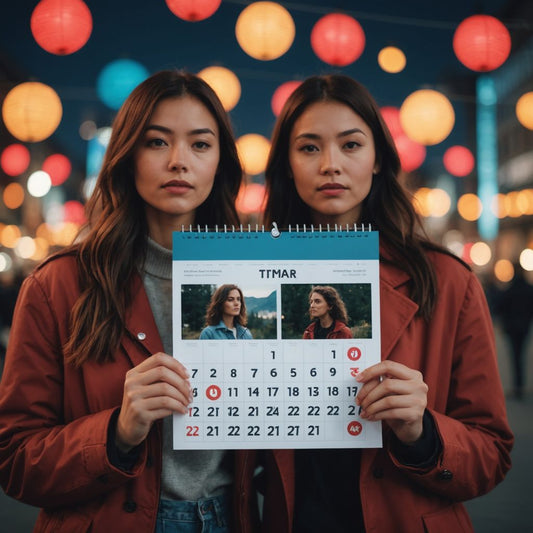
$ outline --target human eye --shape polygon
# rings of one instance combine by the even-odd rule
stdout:
[[[361,146],[362,145],[358,142],[353,140],[349,140],[351,141],[347,141],[344,145],[344,148],[348,150],[354,150]]]
[[[311,153],[316,152],[318,151],[318,147],[312,144],[305,144],[298,147],[298,151],[305,153]]]
[[[209,149],[211,146],[212,145],[208,142],[202,140],[198,140],[193,143],[193,147],[197,150],[201,151],[205,151]]]
[[[167,144],[163,139],[156,137],[146,138],[146,146],[151,147],[157,148],[162,147],[167,145]]]

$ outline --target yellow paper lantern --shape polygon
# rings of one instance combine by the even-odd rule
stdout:
[[[242,11],[237,20],[235,29],[237,41],[245,53],[256,59],[265,61],[275,59],[286,53],[293,43],[295,35],[295,24],[289,12],[278,3],[266,1],[261,1],[249,5]]]
[[[446,96],[436,90],[422,89],[414,92],[405,99],[400,109],[400,121],[403,128],[408,137],[415,141],[425,145],[434,145],[440,143],[449,135],[453,128],[455,121],[455,114],[452,105]]]
[[[230,70],[226,68],[218,66],[212,66],[204,69],[198,73],[198,76],[208,83],[215,92],[221,101],[223,106],[226,111],[232,110],[237,104],[241,95],[241,85],[237,76]]]
[[[406,64],[406,59],[405,55],[402,50],[396,47],[390,46],[384,48],[379,52],[378,57],[378,63],[383,70],[389,73],[396,73],[400,72],[405,68]]]
[[[13,136],[24,142],[39,142],[49,137],[57,129],[62,117],[62,106],[60,98],[52,88],[39,82],[25,82],[16,86],[7,94],[2,107],[2,115],[6,127]]]
[[[520,97],[516,104],[516,115],[519,121],[522,125],[528,129],[533,130],[533,92],[528,92]]]
[[[258,134],[246,134],[239,138],[236,142],[238,153],[246,173],[250,175],[256,175],[261,173],[265,170],[271,143],[264,137]]]

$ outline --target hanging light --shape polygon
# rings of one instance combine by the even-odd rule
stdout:
[[[378,63],[383,70],[389,73],[399,73],[405,68],[406,64],[406,59],[405,55],[402,50],[393,46],[389,46],[384,48],[379,52],[378,57]]]
[[[273,112],[275,116],[279,115],[286,101],[289,97],[294,91],[302,82],[300,81],[289,81],[284,83],[277,88],[273,94],[271,101],[271,107]]]
[[[447,171],[451,174],[458,177],[464,177],[471,173],[475,164],[474,157],[471,151],[466,147],[456,145],[458,146],[453,146],[447,149],[443,157],[443,164]]]
[[[136,61],[128,59],[119,59],[108,63],[102,70],[98,76],[97,83],[97,92],[100,99],[109,107],[114,110],[118,110],[124,101],[135,87],[149,76],[149,72],[143,65]]]
[[[0,165],[5,173],[10,176],[18,176],[27,170],[30,163],[30,152],[24,145],[18,144],[11,144],[4,149],[0,158]]]
[[[93,25],[91,12],[86,4],[81,0],[41,0],[32,12],[30,23],[32,33],[37,43],[46,51],[58,55],[66,55],[74,53],[83,47],[90,37]]]
[[[449,135],[453,128],[455,121],[455,114],[452,105],[445,95],[435,90],[423,89],[414,92],[405,99],[400,109],[400,120],[403,128],[408,137],[415,141],[425,145],[432,145],[440,143]]]
[[[331,13],[320,18],[314,26],[311,33],[311,45],[314,52],[322,61],[335,66],[345,66],[352,63],[359,58],[365,47],[366,40],[364,31],[358,21],[352,17],[344,14],[336,13]]]
[[[221,4],[221,0],[165,0],[168,7],[173,14],[182,19],[187,21],[194,22],[204,20],[208,18],[215,13]]]
[[[295,24],[290,14],[284,7],[277,3],[268,1],[260,1],[248,5],[240,14],[237,20],[235,29],[237,41],[245,53],[256,59],[265,61],[275,59],[286,53],[292,45],[295,35]]]
[[[533,130],[533,92],[527,92],[521,96],[518,100],[516,104],[516,115],[519,121],[524,127],[528,129]]]
[[[242,162],[245,172],[250,175],[256,175],[261,173],[265,170],[271,143],[264,136],[257,134],[246,134],[237,139],[236,143],[239,157]]]
[[[230,70],[226,68],[218,66],[212,66],[204,69],[198,73],[198,76],[211,86],[219,98],[225,110],[230,112],[237,104],[241,95],[241,85],[237,76]]]
[[[60,98],[54,90],[47,85],[37,82],[24,82],[14,87],[5,97],[2,108],[2,114],[5,126],[14,137],[25,142],[39,142],[49,137],[57,129],[62,117],[62,107]]]
[[[511,40],[509,32],[502,22],[496,18],[488,15],[474,15],[463,20],[456,29],[453,38],[453,49],[459,61],[465,66],[473,71],[484,72],[496,69],[506,61],[511,51]]]

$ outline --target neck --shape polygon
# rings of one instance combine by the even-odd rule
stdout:
[[[234,317],[230,315],[223,315],[223,317],[222,319],[224,323],[228,329],[231,329],[235,327],[234,322]]]
[[[322,328],[328,328],[332,325],[333,321],[333,319],[328,315],[324,317],[321,317],[320,320],[320,324]]]

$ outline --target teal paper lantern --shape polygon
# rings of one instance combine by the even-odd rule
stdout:
[[[134,60],[124,59],[120,59],[111,62],[104,67],[100,73],[97,80],[97,92],[100,99],[111,109],[118,110],[122,104],[134,88],[149,76],[148,70],[142,65]]]

